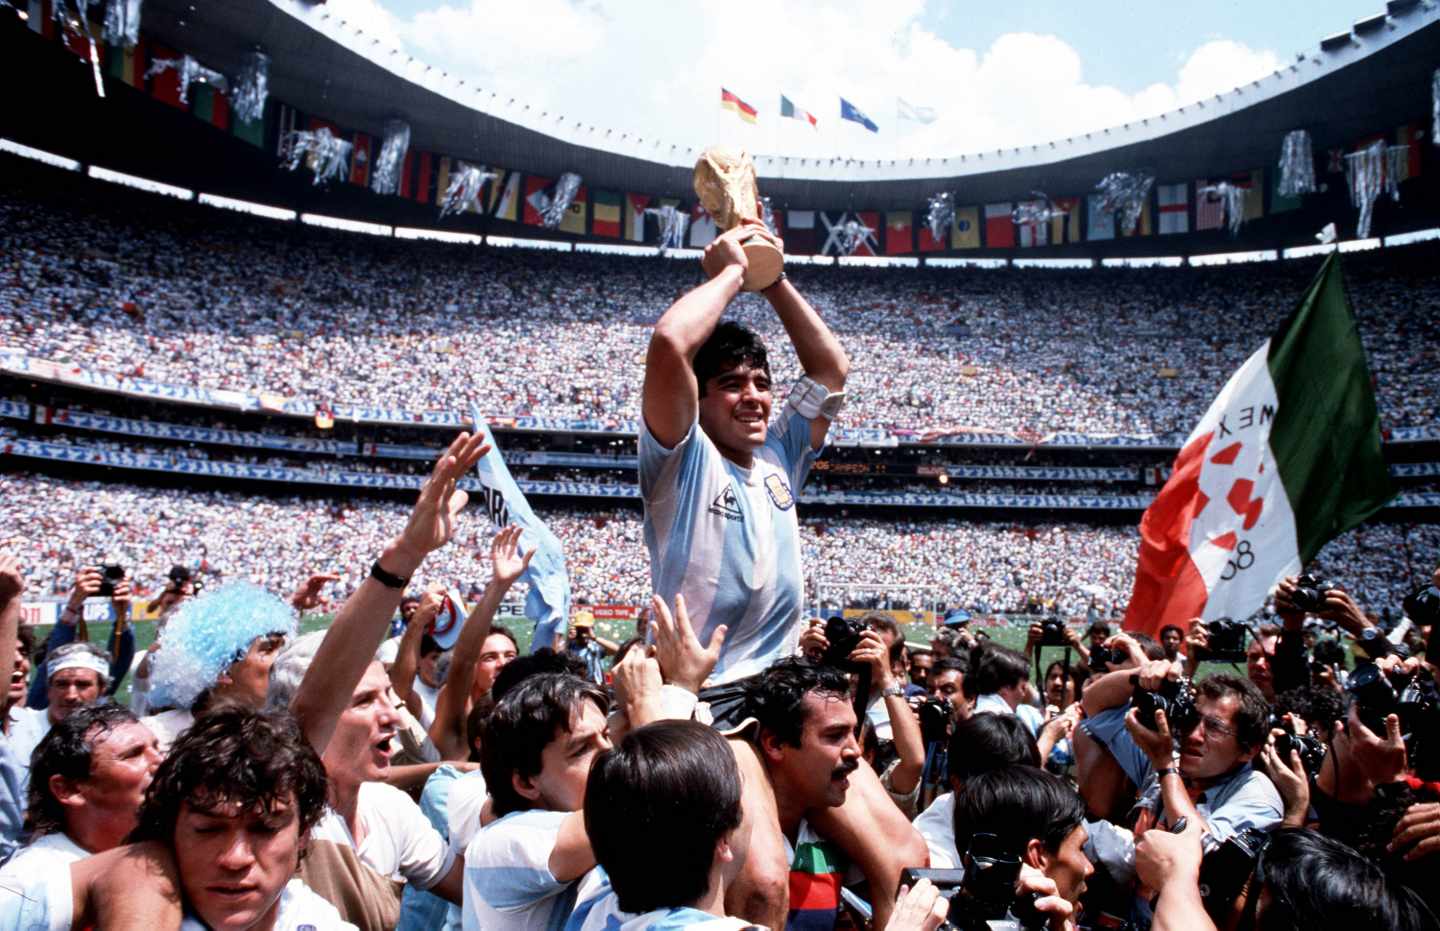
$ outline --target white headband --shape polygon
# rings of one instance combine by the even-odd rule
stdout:
[[[93,670],[103,679],[109,677],[109,665],[107,660],[87,650],[78,650],[68,655],[47,662],[47,681],[63,670],[79,668]]]

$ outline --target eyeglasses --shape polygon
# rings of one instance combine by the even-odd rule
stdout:
[[[1213,716],[1201,714],[1197,719],[1198,724],[1204,727],[1207,740],[1213,737],[1217,739],[1225,737],[1237,737],[1237,732],[1232,728]]]

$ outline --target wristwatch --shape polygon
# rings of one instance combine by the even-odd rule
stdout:
[[[881,696],[886,698],[893,697],[904,697],[904,688],[899,682],[893,682],[881,691]]]
[[[1180,772],[1177,766],[1171,765],[1157,771],[1157,779],[1162,778],[1168,775],[1174,775],[1179,776]]]

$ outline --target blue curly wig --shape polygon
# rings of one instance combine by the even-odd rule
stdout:
[[[203,691],[214,686],[222,674],[247,652],[256,639],[278,632],[293,638],[297,629],[297,616],[290,606],[261,587],[248,582],[234,582],[183,603],[166,625],[160,636],[160,648],[152,657],[151,703],[156,706],[170,705],[188,709]]]

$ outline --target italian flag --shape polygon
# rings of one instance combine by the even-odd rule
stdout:
[[[1292,316],[1232,376],[1185,443],[1174,464],[1172,474],[1140,522],[1141,544],[1135,584],[1123,627],[1155,635],[1167,623],[1183,627],[1193,618],[1246,617],[1260,609],[1275,583],[1310,562],[1327,541],[1362,522],[1392,498],[1369,369],[1343,286],[1338,256],[1331,253]]]

